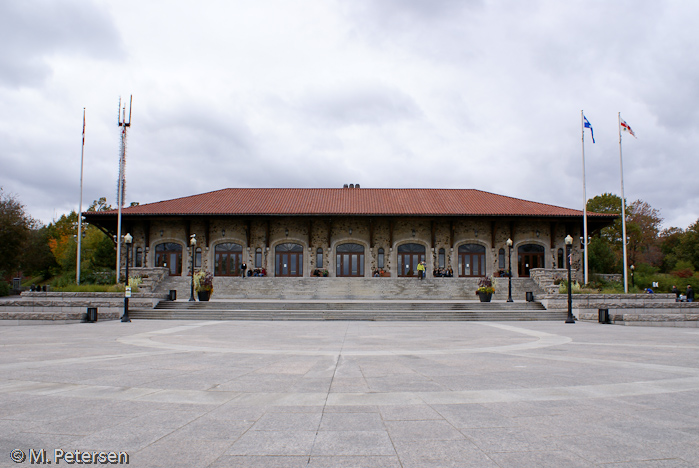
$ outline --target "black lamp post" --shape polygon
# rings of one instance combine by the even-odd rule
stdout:
[[[512,285],[511,280],[512,276],[511,265],[511,253],[513,242],[509,237],[506,242],[508,249],[508,297],[507,302],[513,302],[512,295]]]
[[[635,287],[634,275],[634,271],[635,269],[634,265],[631,265],[630,268],[631,271],[632,287]]]
[[[565,323],[575,323],[575,319],[572,312],[572,298],[571,275],[571,250],[573,239],[569,234],[565,239],[568,276],[568,282],[567,286],[568,296],[568,315]]]
[[[129,252],[132,242],[133,238],[128,232],[124,237],[124,242],[126,245],[126,258],[125,281],[125,288],[124,307],[124,311],[120,322],[131,322],[129,315],[129,293],[128,289],[129,283],[129,275],[128,271],[129,267]]]
[[[196,239],[196,235],[192,234],[190,237],[191,253],[191,292],[190,296],[189,301],[195,301],[194,294],[194,271],[195,255]]]

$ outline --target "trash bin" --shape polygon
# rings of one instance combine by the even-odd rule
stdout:
[[[90,307],[88,308],[87,309],[87,321],[88,323],[92,323],[97,322],[98,318],[98,309],[94,307]]]
[[[169,300],[172,301],[176,301],[177,291],[178,290],[169,290]]]
[[[598,309],[598,319],[599,323],[608,324],[610,323],[609,314],[608,309]]]
[[[532,302],[534,301],[533,292],[526,292],[526,301],[528,302]]]

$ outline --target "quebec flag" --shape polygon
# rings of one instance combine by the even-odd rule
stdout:
[[[591,132],[591,135],[593,143],[594,144],[595,142],[593,129],[587,118],[583,115],[584,123],[584,128],[589,128]]]

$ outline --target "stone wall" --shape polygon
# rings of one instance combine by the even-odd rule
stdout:
[[[86,322],[87,308],[95,306],[98,310],[98,321],[113,320],[120,318],[124,310],[124,293],[46,292],[28,292],[24,291],[18,299],[7,299],[0,302],[0,325],[36,324],[45,323],[67,323]],[[129,303],[130,308],[152,308],[161,300],[165,298],[164,294],[142,293],[136,293],[130,298]]]
[[[675,294],[616,294],[612,295],[594,294],[572,294],[572,311],[575,317],[580,320],[597,322],[599,318],[599,309],[607,309],[611,323],[629,325],[652,325],[696,327],[699,319],[699,303],[675,302]],[[542,297],[540,302],[548,309],[567,309],[567,295],[554,294]]]

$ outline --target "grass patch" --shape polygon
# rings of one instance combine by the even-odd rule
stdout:
[[[52,288],[52,291],[59,292],[124,292],[124,284],[110,285],[76,285],[74,284],[61,287]],[[138,292],[138,287],[132,287],[132,293]]]

